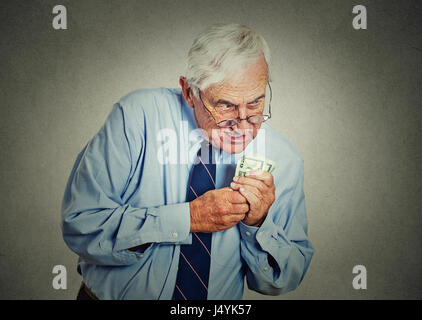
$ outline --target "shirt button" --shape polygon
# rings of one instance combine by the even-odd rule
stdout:
[[[263,269],[264,271],[268,271],[270,269],[268,267],[264,267]]]
[[[247,231],[244,233],[248,236],[252,235],[251,234],[251,232]]]
[[[172,233],[172,237],[175,238],[179,237],[178,236],[178,234],[179,233],[176,232]]]

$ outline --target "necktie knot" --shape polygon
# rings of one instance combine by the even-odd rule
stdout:
[[[201,144],[201,146],[199,150],[198,149],[197,157],[201,159],[204,164],[209,165],[215,164],[215,159],[214,150],[212,146],[208,141],[204,140]]]

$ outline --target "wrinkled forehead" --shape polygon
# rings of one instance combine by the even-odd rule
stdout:
[[[264,59],[260,59],[252,64],[246,66],[231,76],[228,77],[220,83],[212,85],[208,88],[205,91],[210,98],[225,99],[229,98],[234,99],[240,103],[246,100],[253,98],[260,95],[265,94],[266,87],[268,79],[268,68]]]

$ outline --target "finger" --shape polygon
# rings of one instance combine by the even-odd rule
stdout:
[[[233,190],[226,194],[226,198],[230,203],[237,204],[243,204],[247,202],[245,198],[238,192],[233,192]]]
[[[231,211],[232,211],[234,215],[243,215],[249,211],[249,205],[245,203],[246,204],[233,204],[231,207]]]
[[[231,226],[235,224],[244,219],[245,219],[246,215],[247,214],[236,214],[238,215],[234,215],[226,216],[224,219],[225,225],[229,225]]]
[[[263,182],[268,186],[271,187],[274,183],[273,175],[271,173],[261,170],[251,170],[253,171],[246,172],[246,176],[249,177],[259,180]]]
[[[244,219],[246,215],[247,214],[241,213],[237,214],[228,214],[221,216],[217,217],[213,217],[212,222],[217,225],[221,226],[225,226],[234,224]]]
[[[248,177],[235,177],[234,179],[234,183],[236,184],[247,185],[252,186],[258,189],[261,193],[268,192],[268,186],[263,182],[257,179]],[[231,183],[232,190],[233,189],[234,189],[233,187]],[[239,190],[237,189],[235,189],[235,190]]]
[[[231,228],[235,226],[240,222],[238,221],[243,221],[241,220],[234,220],[236,221],[232,221],[227,223],[226,224],[217,226],[216,230],[217,232],[221,232]]]
[[[259,206],[260,202],[260,198],[255,190],[253,190],[254,187],[244,185],[240,187],[239,192],[246,198],[250,205],[251,206]]]
[[[231,185],[232,189],[240,192],[240,188],[245,188],[254,194],[258,199],[262,199],[264,196],[265,189],[263,192],[256,187],[252,185],[244,184],[239,184],[232,182]]]
[[[240,189],[241,185],[242,184],[238,184],[234,182],[231,182],[230,187],[233,189],[231,190],[238,191]]]

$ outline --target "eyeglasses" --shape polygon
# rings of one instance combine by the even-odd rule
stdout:
[[[268,111],[269,111],[268,114],[259,114],[251,115],[245,118],[239,118],[241,117],[227,119],[217,122],[215,118],[211,112],[205,105],[205,104],[202,99],[201,94],[201,90],[198,89],[199,93],[199,97],[204,107],[208,112],[216,124],[218,126],[222,128],[227,128],[232,127],[241,122],[239,121],[245,120],[254,125],[262,123],[266,121],[271,118],[271,110],[272,90],[270,85],[268,81],[268,83],[269,91],[270,95]]]

